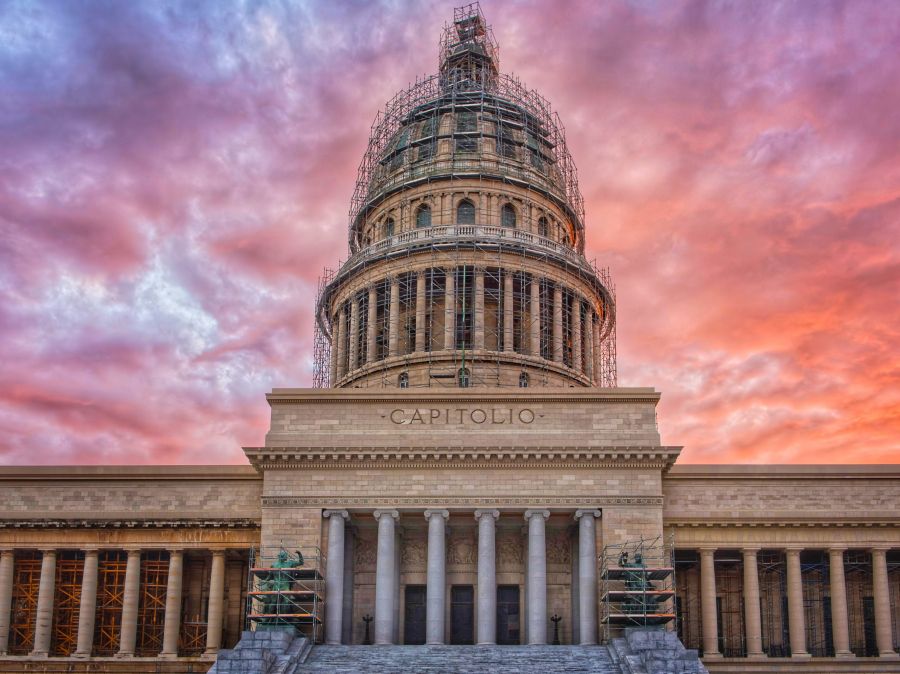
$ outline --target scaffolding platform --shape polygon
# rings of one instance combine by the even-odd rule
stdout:
[[[321,629],[321,609],[324,598],[324,578],[322,574],[323,559],[319,548],[308,548],[304,549],[278,547],[253,549],[248,577],[246,620],[248,629],[257,630],[281,627],[292,627],[315,642],[319,641]]]

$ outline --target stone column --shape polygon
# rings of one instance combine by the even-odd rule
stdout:
[[[848,612],[844,566],[844,547],[830,547],[829,552],[829,564],[830,592],[832,627],[833,642],[835,657],[842,658],[855,657],[849,647],[849,631]]]
[[[119,650],[116,657],[133,657],[135,652],[140,587],[141,549],[129,549],[128,553],[124,583],[122,612],[121,616]]]
[[[91,657],[95,626],[96,601],[98,580],[98,562],[99,552],[95,549],[86,549],[82,577],[76,650],[72,657],[83,658]]]
[[[602,369],[601,364],[601,359],[602,353],[600,335],[602,316],[598,314],[597,319],[594,324],[593,329],[593,348],[594,370],[594,380],[597,385],[601,384]]]
[[[578,522],[579,533],[578,546],[578,610],[580,641],[580,645],[593,645],[597,643],[597,573],[596,530],[595,519],[601,516],[601,510],[576,510],[575,518]]]
[[[396,521],[399,517],[398,510],[376,510],[374,514],[378,524],[376,575],[374,644],[379,645],[388,645],[393,643],[394,611],[395,596],[397,592],[395,572],[396,540],[395,542]]]
[[[585,325],[585,333],[583,337],[586,349],[585,356],[584,369],[585,373],[591,382],[594,382],[594,341],[593,337],[594,333],[594,316],[593,312],[590,308],[587,313]]]
[[[445,314],[444,337],[444,350],[455,350],[455,320],[456,316],[455,309],[455,266],[445,270]]]
[[[415,349],[416,353],[425,351],[426,324],[426,273],[423,269],[417,272],[416,281],[416,288]]]
[[[475,270],[474,283],[474,330],[473,349],[485,349],[485,308],[484,285],[485,281],[484,277],[485,271],[483,267],[477,267]]]
[[[541,645],[546,644],[547,631],[547,591],[546,558],[545,522],[549,515],[549,510],[527,510],[524,516],[528,524],[528,559],[526,592],[527,598],[528,640],[529,645]]]
[[[758,548],[743,548],[743,589],[745,616],[745,626],[747,653],[747,657],[754,658],[760,658],[765,657],[762,647],[759,581],[757,556]]]
[[[399,317],[399,278],[395,275],[390,281],[390,304],[389,327],[389,348],[388,352],[389,356],[397,356],[399,352],[399,338],[400,334]]]
[[[552,356],[554,361],[559,362],[563,362],[563,310],[562,305],[563,299],[562,286],[556,283],[553,290],[553,327]]]
[[[56,551],[51,549],[42,550],[42,562],[36,611],[34,638],[32,656],[45,656],[49,655],[51,640],[55,587],[56,563]]]
[[[492,645],[496,643],[496,595],[495,522],[499,516],[499,510],[475,510],[475,518],[478,522],[478,557],[477,580],[478,605],[477,626],[477,644],[482,645]]]
[[[426,510],[424,514],[428,524],[427,573],[426,616],[426,645],[439,645],[444,644],[446,596],[446,565],[445,542],[445,525],[450,513],[446,510]]]
[[[359,328],[359,303],[358,299],[355,295],[351,302],[350,320],[347,373],[351,372],[358,367]]]
[[[177,658],[181,618],[181,608],[183,577],[183,551],[179,549],[171,549],[169,553],[169,565],[167,583],[164,625],[163,642],[160,658]]]
[[[325,636],[326,644],[335,645],[341,644],[343,623],[344,577],[345,523],[349,518],[349,513],[345,510],[325,510],[322,516],[329,519],[328,552],[326,571],[326,586],[325,607],[326,613]]]
[[[900,658],[893,648],[889,582],[886,559],[887,547],[877,547],[871,549],[872,559],[873,589],[876,641],[880,658]]]
[[[801,548],[791,548],[786,550],[788,610],[789,626],[789,634],[792,657],[799,658],[810,658],[806,648],[805,619],[804,612],[800,556]]]
[[[337,354],[336,371],[336,381],[342,378],[346,372],[347,339],[346,320],[346,310],[342,303],[341,309],[338,314],[338,324],[335,331],[336,337],[336,350]]]
[[[0,655],[5,655],[8,650],[9,631],[11,619],[11,609],[14,573],[14,551],[10,549],[0,550]]]
[[[572,336],[572,368],[578,372],[582,372],[582,336],[581,299],[576,296],[572,304],[571,316]]]
[[[503,349],[506,353],[514,351],[514,283],[513,272],[510,270],[503,270]]]
[[[722,657],[718,650],[718,631],[716,605],[716,588],[714,558],[715,548],[700,548],[701,616],[702,635],[703,645],[703,658],[718,658]]]
[[[221,647],[223,627],[224,594],[225,580],[225,550],[213,550],[207,615],[207,634],[205,656],[211,656],[216,655]]]
[[[534,356],[541,356],[540,336],[541,332],[540,327],[540,279],[532,273],[530,285],[530,354]]]
[[[377,311],[377,289],[374,285],[369,287],[368,292],[368,303],[367,312],[368,314],[366,336],[367,349],[366,356],[366,363],[370,363],[376,361],[376,333]]]

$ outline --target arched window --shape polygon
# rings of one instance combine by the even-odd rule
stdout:
[[[394,218],[388,218],[384,224],[384,233],[385,237],[390,237],[394,235],[395,223]]]
[[[421,205],[416,212],[416,227],[420,228],[431,227],[431,208],[427,205]]]
[[[514,208],[511,204],[507,203],[501,208],[501,223],[503,227],[516,228],[516,212]]]
[[[409,388],[409,374],[406,372],[401,372],[398,377],[398,387],[401,389],[405,389]]]
[[[529,385],[529,375],[525,372],[520,373],[518,385],[521,388],[527,388]]]
[[[457,218],[456,220],[457,224],[475,224],[475,206],[470,200],[462,200],[457,207]]]
[[[470,385],[470,371],[466,368],[460,368],[458,371],[458,383],[460,388],[468,388]]]
[[[547,219],[544,217],[540,217],[538,224],[538,235],[545,238],[549,236],[549,227]]]

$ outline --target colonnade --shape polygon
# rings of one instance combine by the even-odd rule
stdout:
[[[375,589],[374,644],[394,644],[394,615],[398,594],[399,561],[395,541],[398,509],[384,509],[373,512],[378,525]],[[545,523],[551,513],[544,509],[531,509],[524,512],[528,534],[526,588],[527,639],[529,644],[545,644],[547,639],[547,559]],[[501,512],[495,509],[479,509],[474,512],[478,533],[476,638],[479,645],[496,644],[496,575],[496,522]],[[423,512],[428,525],[426,586],[426,644],[444,644],[446,605],[446,555],[445,534],[449,511],[444,509],[431,509]],[[597,585],[596,520],[600,515],[599,509],[576,510],[574,516],[578,523],[579,549],[578,575],[580,644],[597,644]],[[329,520],[328,562],[326,568],[326,644],[340,644],[342,639],[344,570],[343,557],[345,526],[350,514],[345,510],[328,510],[323,513]]]
[[[457,349],[457,314],[462,302],[456,280],[460,267],[450,267],[415,271],[415,307],[408,307],[414,337],[408,350],[400,347],[401,322],[400,277],[396,275],[368,286],[340,304],[333,317],[333,344],[331,352],[331,382],[337,382],[357,369],[380,360],[382,355],[376,347],[379,334],[379,301],[387,315],[386,358],[410,353],[441,350],[450,351]],[[524,328],[519,352],[538,357],[549,351],[549,360],[567,366],[597,384],[601,373],[601,352],[600,343],[602,318],[595,306],[595,301],[556,281],[524,273],[521,294],[519,305],[524,313],[517,315],[513,281],[518,271],[492,268],[490,273],[503,276],[498,285],[502,299],[498,308],[497,325],[503,324],[496,337],[497,351],[516,353],[514,331],[517,319]],[[488,268],[478,265],[470,272],[474,275],[472,304],[466,310],[474,315],[471,348],[477,351],[486,349],[485,277]],[[428,325],[434,315],[426,304],[429,293],[426,288],[430,272],[438,272],[444,278],[442,335],[433,334],[434,325]],[[542,346],[542,320],[548,325],[549,343]],[[542,284],[553,289],[543,300],[550,305],[542,308]],[[571,295],[571,303],[564,302],[564,295]],[[379,285],[386,289],[379,295]]]
[[[119,625],[119,646],[115,657],[134,657],[136,651],[141,593],[141,555],[148,549],[126,548],[127,557],[122,594],[122,604]],[[97,605],[100,548],[90,547],[81,550],[84,556],[81,580],[77,633],[77,646],[72,657],[87,658],[93,654]],[[41,549],[41,568],[35,614],[32,656],[49,656],[51,651],[56,585],[57,548]],[[177,658],[181,625],[184,548],[170,548],[165,605],[165,617],[160,658]],[[205,655],[214,656],[222,646],[224,619],[225,577],[225,550],[214,549],[209,551],[211,555],[210,579],[208,588],[206,644]],[[14,584],[15,550],[3,549],[0,553],[0,655],[8,652]]]
[[[788,628],[791,657],[797,659],[809,658],[802,572],[800,555],[804,547],[787,547],[783,549],[785,555]],[[878,654],[882,658],[900,658],[894,649],[887,558],[888,546],[870,548],[872,571],[872,594],[874,605],[874,628]],[[741,551],[743,566],[743,601],[746,656],[752,658],[766,658],[763,646],[758,558],[760,547],[743,547]],[[835,657],[840,658],[855,657],[850,648],[849,620],[844,561],[845,546],[828,546],[831,613],[831,632]],[[700,600],[703,658],[723,658],[719,648],[719,636],[715,555],[717,547],[699,547],[700,565]]]

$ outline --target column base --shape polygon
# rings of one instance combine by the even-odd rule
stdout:
[[[725,658],[722,654],[718,652],[713,652],[715,653],[704,654],[702,657],[703,660],[719,660]]]
[[[879,653],[879,658],[886,659],[900,659],[900,654],[894,651],[883,651]]]
[[[91,653],[75,651],[71,656],[72,658],[81,659],[86,659],[91,657]]]
[[[797,660],[802,660],[811,659],[812,655],[807,652],[801,652],[797,653],[791,654],[791,658]]]
[[[134,658],[136,654],[125,652],[126,653],[121,652],[117,652],[114,657],[119,659],[126,658]]]
[[[175,659],[178,657],[177,653],[169,652],[160,652],[157,657],[160,659],[168,660]]]
[[[203,658],[207,658],[214,659],[217,657],[219,648],[214,650],[209,650],[205,651],[202,655]]]
[[[45,652],[33,651],[29,653],[29,657],[34,658],[48,658],[49,656],[49,652]]]
[[[851,659],[856,657],[856,655],[849,651],[837,651],[834,657],[837,659]]]
[[[746,657],[747,660],[756,661],[760,661],[768,659],[768,655],[763,652],[758,652],[756,653],[748,653]]]

